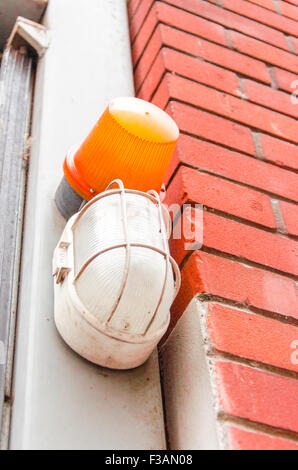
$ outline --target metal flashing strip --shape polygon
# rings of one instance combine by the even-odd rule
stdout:
[[[10,400],[11,385],[12,354],[14,342],[14,328],[16,312],[20,257],[21,237],[22,230],[24,197],[25,177],[27,164],[26,155],[26,142],[28,134],[31,104],[32,68],[32,58],[27,55],[25,47],[19,50],[9,47],[4,52],[1,65],[0,80],[0,222],[0,344],[1,348],[0,361],[0,426],[2,422],[3,403],[6,399]]]

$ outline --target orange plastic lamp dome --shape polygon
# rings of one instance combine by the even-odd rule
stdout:
[[[127,188],[143,191],[150,189],[160,190],[179,135],[179,129],[171,117],[155,105],[133,97],[118,97],[111,102],[90,133],[80,147],[69,151],[65,159],[63,168],[65,177],[70,186],[83,198],[88,200],[103,191],[111,180],[121,178]]]

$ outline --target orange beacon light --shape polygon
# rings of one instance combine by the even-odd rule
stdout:
[[[89,200],[104,190],[111,180],[121,178],[125,187],[145,192],[149,189],[154,189],[159,193],[179,136],[179,131],[177,125],[169,115],[153,104],[134,97],[120,97],[114,99],[108,106],[88,136],[78,148],[73,148],[67,153],[63,166],[64,176],[57,190],[55,198],[57,207],[64,217],[68,219],[71,215],[78,211],[83,200]]]

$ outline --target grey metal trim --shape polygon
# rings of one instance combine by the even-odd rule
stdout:
[[[78,212],[84,200],[70,185],[64,176],[63,176],[55,194],[55,202],[58,209],[64,218],[67,220],[73,215]]]
[[[0,340],[2,347],[2,359],[0,365],[0,426],[2,422],[3,402],[10,399],[12,353],[14,338],[14,330],[17,301],[22,225],[22,216],[24,201],[24,176],[27,165],[26,144],[27,140],[31,105],[32,65],[32,58],[28,56],[26,48],[17,50],[10,47],[5,49],[3,56],[0,74],[0,222]]]

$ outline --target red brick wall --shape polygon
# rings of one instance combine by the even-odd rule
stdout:
[[[226,441],[231,449],[298,449],[298,376],[292,348],[298,338],[298,304],[295,280],[298,273],[298,212],[297,208],[298,194],[298,104],[291,102],[292,84],[298,77],[298,0],[165,0],[130,0],[129,12],[136,95],[165,109],[176,121],[180,128],[181,136],[166,179],[168,203],[199,203],[204,205],[204,236],[202,249],[194,252],[185,251],[184,240],[171,240],[171,250],[182,270],[182,287],[172,311],[172,328],[194,296],[207,303],[206,321],[208,332],[209,350],[214,362],[214,372],[219,406],[218,419],[225,423]]]

